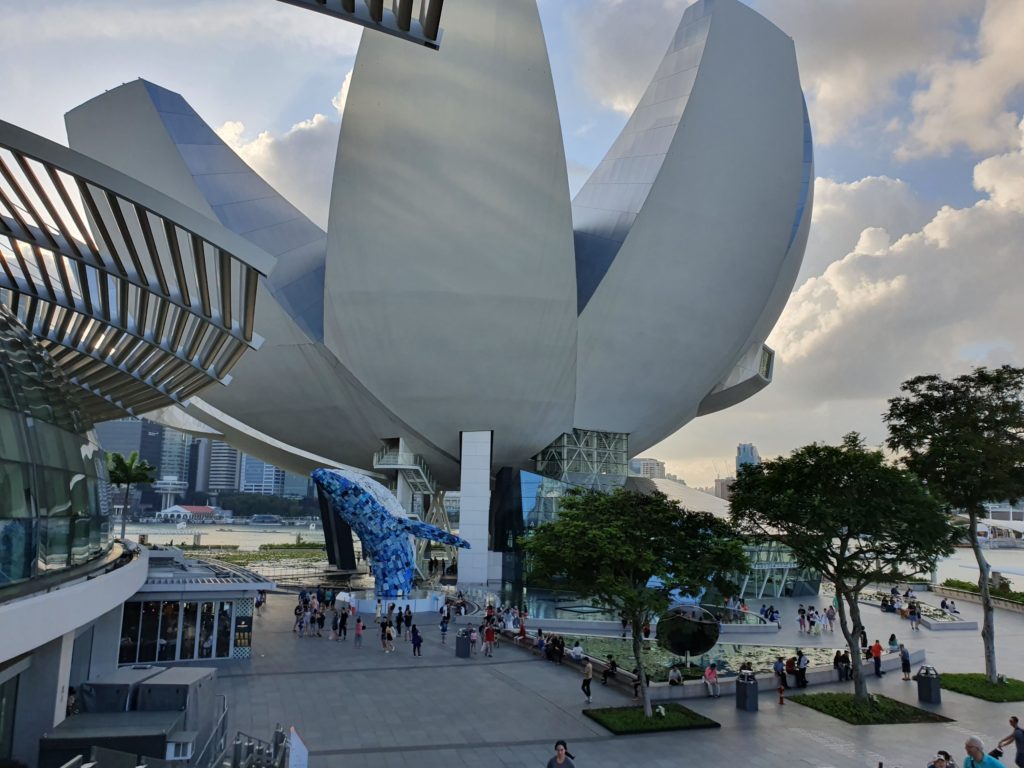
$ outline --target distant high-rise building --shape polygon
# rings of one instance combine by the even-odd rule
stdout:
[[[287,498],[299,499],[303,499],[311,496],[312,490],[311,478],[305,475],[291,472],[285,472],[283,478],[281,495]]]
[[[646,457],[633,458],[629,463],[629,469],[631,474],[653,479],[664,479],[666,475],[665,470],[665,463],[654,458]]]
[[[737,474],[742,466],[748,464],[759,465],[761,462],[761,458],[755,445],[751,443],[740,443],[737,448],[737,453],[735,462]]]
[[[727,500],[731,499],[731,490],[736,478],[730,477],[725,478],[716,478],[714,488],[714,495],[720,498]]]
[[[240,489],[241,452],[227,443],[219,440],[211,440],[209,451],[209,464],[206,490],[212,494],[233,493]]]
[[[285,471],[247,454],[242,454],[241,467],[241,485],[240,490],[245,493],[282,496],[284,487]]]

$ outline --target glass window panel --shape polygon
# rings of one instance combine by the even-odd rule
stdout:
[[[179,601],[166,601],[163,603],[160,630],[160,638],[158,642],[158,649],[157,660],[162,661],[172,661],[176,659],[179,624]]]
[[[199,658],[211,658],[213,654],[214,632],[215,625],[214,604],[211,602],[203,602],[201,610],[199,641]]]
[[[184,660],[189,660],[195,658],[196,649],[197,625],[199,604],[196,602],[185,602],[182,619],[181,640],[180,658]]]
[[[141,632],[138,658],[138,662],[151,662],[156,660],[159,636],[160,614],[160,601],[145,601],[142,605]]]
[[[93,512],[90,502],[88,483],[85,474],[74,474],[71,479],[70,484],[71,512],[72,516],[71,531],[71,559],[74,564],[82,563],[90,559],[93,554],[90,543],[93,520]]]
[[[126,664],[134,663],[137,659],[139,629],[140,628],[141,602],[129,602],[124,604],[122,620],[119,656],[119,664]]]
[[[24,461],[28,459],[25,449],[22,434],[23,425],[22,418],[19,414],[0,408],[0,457],[7,459]]]
[[[217,622],[216,658],[223,658],[229,657],[231,652],[232,618],[232,611],[233,603],[229,601],[221,601]]]
[[[32,565],[36,557],[36,522],[32,507],[30,488],[31,479],[30,468],[23,464],[0,461],[0,585],[26,579],[32,575]]]

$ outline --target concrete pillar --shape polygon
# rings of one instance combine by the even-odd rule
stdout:
[[[401,471],[397,475],[396,492],[395,496],[406,513],[411,513],[412,509],[413,495],[411,487]]]
[[[117,606],[99,617],[95,622],[93,628],[93,640],[89,671],[89,679],[105,676],[118,668],[118,656],[120,644],[120,632],[123,606]]]
[[[15,720],[13,757],[33,767],[37,764],[40,736],[65,719],[67,700],[67,689],[76,632],[72,631],[34,650],[32,654],[31,665],[20,675]]]
[[[458,583],[463,584],[486,584],[489,576],[489,564],[488,545],[491,480],[490,476],[492,431],[477,431],[461,433],[460,536],[469,542],[471,548],[458,550]]]

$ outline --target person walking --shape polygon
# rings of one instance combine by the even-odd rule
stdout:
[[[395,636],[395,627],[392,621],[387,621],[386,630],[385,634],[386,638],[386,647],[388,652],[392,652],[396,649],[394,644]]]
[[[547,768],[575,768],[574,763],[574,756],[568,752],[565,740],[558,740],[555,744],[555,755],[547,762]]]
[[[402,626],[404,622],[404,613],[400,609],[397,613],[395,621],[395,633],[397,637],[402,637]]]
[[[583,671],[583,678],[581,688],[586,697],[588,703],[592,703],[591,687],[593,676],[593,666],[590,658],[586,656],[586,659]]]
[[[448,630],[448,619],[446,615],[442,615],[440,623],[441,640],[442,644],[446,644],[446,638]]]
[[[990,755],[985,753],[984,749],[984,745],[980,738],[972,736],[965,741],[965,749],[966,755],[963,762],[963,768],[999,768],[1003,765],[998,760]]]
[[[484,631],[484,646],[485,656],[489,657],[493,657],[493,652],[495,636],[495,629],[493,624],[488,624]]]
[[[385,653],[388,653],[388,635],[387,631],[389,622],[385,619],[382,618],[379,629],[381,646]]]
[[[340,639],[340,618],[337,611],[333,611],[331,622],[331,633],[328,639],[336,641]]]
[[[1018,768],[1024,768],[1024,730],[1020,726],[1018,717],[1012,715],[1009,719],[1009,723],[1012,729],[1011,733],[997,743],[1000,748],[1011,744],[1015,744],[1016,752],[1014,763]]]
[[[342,610],[339,615],[339,640],[347,640],[347,634],[348,612],[344,610]]]
[[[413,656],[422,656],[421,649],[422,641],[422,637],[416,625],[412,625],[410,632],[412,646],[413,648]]]
[[[720,685],[718,679],[718,671],[715,662],[711,662],[705,670],[703,674],[703,681],[707,690],[708,696],[716,698],[720,697]]]
[[[404,613],[404,621],[406,629],[405,632],[405,640],[411,640],[411,631],[413,615],[410,607],[407,603]]]
[[[355,632],[354,647],[361,647],[363,638],[364,626],[361,617],[357,617],[355,627]]]
[[[901,663],[902,677],[904,681],[911,681],[911,664],[910,653],[904,644],[899,644],[899,651]]]

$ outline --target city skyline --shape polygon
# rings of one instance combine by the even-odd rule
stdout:
[[[1024,153],[1021,149],[1022,80],[1013,45],[1024,32],[1024,6],[997,2],[838,2],[806,12],[790,2],[763,0],[749,4],[794,36],[816,142],[816,203],[807,253],[792,299],[768,342],[778,352],[775,382],[767,390],[733,409],[697,419],[649,451],[693,486],[708,485],[719,467],[730,466],[737,441],[753,441],[767,459],[815,440],[835,443],[846,431],[859,430],[873,446],[884,438],[880,414],[903,380],[919,373],[957,374],[976,364],[1022,364],[1021,340],[1015,319],[1019,311],[1004,279],[1020,273],[1012,245],[1024,235]],[[330,173],[359,31],[342,24],[331,25],[279,3],[193,2],[184,13],[155,3],[136,7],[109,0],[90,5],[68,2],[10,9],[13,24],[40,30],[46,40],[13,40],[0,55],[0,71],[7,73],[14,89],[5,118],[63,143],[62,113],[105,88],[142,76],[181,90],[252,166],[315,220],[324,222]],[[641,92],[687,2],[649,2],[636,14],[623,4],[543,1],[541,11],[562,122],[571,190],[575,192],[609,146]],[[226,46],[209,46],[228,20],[239,33]],[[31,96],[46,81],[49,109],[36,109]],[[312,69],[304,56],[276,55],[297,50],[319,59]],[[101,23],[117,10],[118,25]],[[267,97],[270,93],[289,93],[282,102]]]

